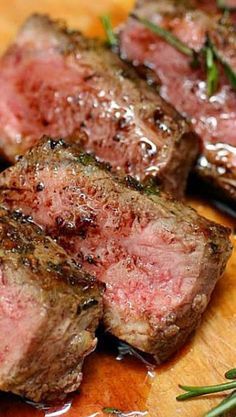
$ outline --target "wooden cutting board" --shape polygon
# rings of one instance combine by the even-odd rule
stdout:
[[[166,365],[149,372],[145,365],[135,359],[127,358],[121,361],[116,360],[116,351],[102,351],[91,355],[85,363],[84,372],[84,381],[82,385],[80,394],[74,395],[73,404],[65,417],[100,417],[104,415],[101,411],[103,407],[115,407],[125,412],[138,411],[147,411],[147,416],[154,417],[200,417],[223,396],[219,396],[212,399],[202,399],[184,403],[176,403],[175,396],[180,393],[178,383],[191,384],[214,384],[222,381],[224,372],[228,369],[236,366],[236,238],[234,234],[232,241],[235,247],[234,253],[228,265],[226,272],[218,284],[211,303],[196,334],[184,349]],[[124,19],[133,5],[133,0],[41,0],[37,1],[29,0],[0,0],[0,51],[2,52],[14,37],[18,27],[31,12],[39,12],[48,13],[56,18],[64,18],[71,27],[78,28],[91,35],[99,35],[103,33],[98,16],[104,13],[108,13],[112,16],[114,25]],[[40,417],[45,415],[45,411],[36,410],[19,399],[2,393],[0,397],[0,417]],[[235,220],[225,217],[205,202],[191,200],[190,203],[204,216],[236,229],[236,224]]]

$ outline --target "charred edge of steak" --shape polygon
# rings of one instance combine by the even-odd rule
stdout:
[[[61,248],[45,235],[41,228],[34,224],[30,216],[26,216],[21,212],[16,210],[11,213],[7,213],[6,209],[0,206],[1,240],[2,250],[9,256],[17,257],[18,264],[28,268],[36,275],[45,289],[50,287],[52,278],[60,285],[60,282],[63,281],[70,285],[77,286],[83,284],[85,291],[90,287],[97,286],[103,287],[103,285],[92,276],[81,270],[81,266],[72,260],[69,260],[67,255],[62,248]],[[43,246],[48,250],[48,259],[40,258],[36,259],[34,253],[38,245]],[[45,270],[51,274],[49,280],[45,279],[43,275],[38,275]],[[16,223],[18,226],[18,231],[16,228]]]
[[[235,54],[231,51],[235,50],[236,36],[235,25],[228,21],[220,19],[221,12],[218,14],[209,14],[204,10],[198,9],[199,3],[198,1],[185,0],[177,1],[179,0],[156,1],[150,0],[146,2],[142,0],[136,2],[134,9],[135,14],[139,15],[145,14],[145,9],[149,10],[149,9],[156,13],[160,13],[160,15],[165,15],[174,19],[178,17],[183,18],[188,12],[197,12],[203,16],[201,17],[208,18],[209,28],[205,35],[206,42],[209,37],[216,47],[218,52],[224,61],[226,63],[234,68],[235,64]],[[161,84],[161,81],[156,73],[150,67],[148,63],[140,63],[137,67],[137,71],[141,77],[147,80],[151,85],[153,84],[159,88]],[[128,60],[126,55],[123,56],[120,50],[121,59],[135,66],[134,62]],[[133,13],[131,13],[129,19],[133,20]],[[122,25],[119,32],[122,32],[123,27]]]
[[[203,154],[199,157],[194,171],[200,180],[211,186],[211,194],[221,199],[223,191],[225,201],[234,209],[236,209],[236,168],[235,163],[236,147],[223,143],[218,143],[214,144],[205,144]]]
[[[216,16],[220,20],[225,20],[226,18],[224,11],[224,7],[219,7],[216,1],[198,0],[168,0],[166,1],[159,1],[160,7],[160,11],[166,13],[175,13],[177,9],[177,11],[183,13],[187,10],[191,10],[190,11],[198,9],[199,11],[208,13],[212,16]],[[146,7],[149,3],[152,4],[154,0],[136,0],[135,5],[135,9]],[[230,13],[227,19],[230,18],[230,23],[234,22],[234,18],[235,8],[233,7],[229,7]],[[227,0],[226,0],[225,5],[227,9]]]
[[[159,189],[151,182],[144,184],[129,175],[123,178],[111,172],[109,164],[99,161],[94,155],[86,153],[78,144],[70,143],[61,138],[51,138],[45,135],[35,147],[27,151],[26,155],[20,159],[18,163],[14,166],[10,167],[1,174],[2,178],[0,188],[0,192],[4,193],[6,189],[4,185],[4,177],[8,178],[9,173],[14,172],[16,167],[28,170],[39,170],[49,163],[51,158],[53,165],[58,158],[58,163],[61,163],[61,158],[63,154],[63,162],[67,165],[77,163],[86,166],[94,166],[107,173],[113,182],[118,184],[122,187],[130,189],[146,196],[156,203],[168,202],[170,213],[179,215],[185,207],[189,214],[189,221],[198,218],[202,226],[213,226],[217,237],[217,229],[223,235],[228,236],[232,232],[229,228],[222,226],[199,215],[196,210],[183,204],[177,200],[171,195]],[[32,220],[30,216],[26,216],[19,210],[15,210],[11,215],[17,218],[23,223],[27,221],[31,224]],[[43,233],[40,226],[32,225],[37,228],[39,234]],[[82,265],[74,263],[79,270]],[[88,280],[91,281],[91,276],[88,274]],[[83,276],[87,278],[87,274],[83,272]],[[4,203],[4,194],[1,199]],[[212,233],[208,231],[210,237]],[[41,192],[38,188],[36,191]]]
[[[136,69],[130,65],[113,52],[100,41],[95,39],[86,39],[80,32],[67,30],[66,26],[51,20],[46,16],[34,15],[23,25],[23,32],[27,26],[41,25],[57,39],[57,47],[61,53],[74,53],[76,58],[76,51],[92,52],[98,56],[103,56],[104,70],[104,75],[107,68],[130,82],[131,89],[138,90],[139,95],[138,100],[143,101],[144,104],[149,103],[150,105],[149,113],[153,106],[153,119],[150,126],[145,127],[150,130],[151,135],[159,125],[166,122],[171,133],[166,136],[160,133],[160,140],[163,142],[158,150],[157,160],[158,170],[153,175],[158,185],[162,186],[167,191],[178,197],[182,197],[186,184],[188,174],[196,159],[199,149],[199,138],[191,129],[190,124],[169,104],[164,101],[158,94],[156,87],[157,83],[156,80],[151,80],[151,70],[149,73],[149,86],[138,76]],[[144,173],[144,167],[138,167],[136,172],[140,171],[139,177],[150,178],[150,174]],[[157,117],[159,106],[163,115],[162,120],[158,120]],[[140,67],[138,72],[141,72]],[[125,170],[125,167],[120,167]]]
[[[236,170],[234,162],[230,162],[235,158],[236,148],[223,143],[218,144],[221,149],[217,150],[217,143],[214,150],[208,151],[208,144],[202,147],[202,151],[203,155],[198,157],[194,171],[199,177],[203,181],[212,188],[211,192],[219,198],[223,197],[225,201],[231,205],[234,205],[236,198]],[[232,52],[236,43],[236,34],[235,27],[229,22],[223,22],[216,13],[215,9],[213,10],[214,20],[211,15],[207,15],[205,10],[203,9],[202,13],[209,18],[209,30],[206,34],[206,40],[208,36],[215,46],[222,60],[228,65],[234,68],[235,64],[235,56]],[[153,0],[146,2],[137,0],[135,9],[138,12],[149,5],[154,4],[157,11],[160,4],[160,12],[175,17],[179,15],[180,17],[186,14],[188,10],[193,11],[200,6],[201,10],[201,2],[193,0],[183,0],[179,1],[171,0],[164,2],[160,1],[155,3]],[[148,81],[154,78],[157,84],[161,85],[157,75],[152,76],[152,72],[149,67],[144,64],[141,67],[140,75]],[[219,150],[223,150],[226,156],[223,161]],[[208,163],[201,164],[202,159]],[[226,162],[224,160],[228,158]]]
[[[150,331],[148,345],[144,350],[141,346],[133,345],[137,348],[153,356],[157,364],[165,362],[172,356],[178,352],[190,338],[200,322],[209,302],[212,294],[206,290],[206,286],[213,282],[213,287],[224,272],[227,262],[232,253],[232,245],[227,237],[232,232],[227,228],[209,221],[207,235],[207,241],[204,256],[202,260],[202,266],[199,275],[199,281],[201,278],[201,283],[197,293],[191,301],[191,304],[182,307],[164,318],[159,326],[154,326]],[[110,324],[112,313],[111,309],[106,309],[103,320],[107,328],[110,329]],[[116,336],[132,345],[132,340],[128,339],[118,332],[112,333]],[[208,266],[210,258],[213,264],[209,269]],[[202,227],[206,227],[204,220],[206,219],[202,218]],[[201,221],[200,215],[199,220]]]
[[[158,365],[166,361],[172,356],[179,351],[179,350],[191,336],[200,322],[208,304],[209,303],[211,294],[207,294],[206,290],[204,286],[208,280],[216,281],[216,274],[218,279],[225,269],[227,261],[230,256],[232,248],[227,241],[222,247],[222,241],[217,244],[215,242],[216,235],[220,232],[221,237],[224,241],[225,235],[225,230],[223,227],[221,231],[217,228],[213,233],[212,237],[209,241],[207,247],[207,253],[202,262],[209,263],[209,256],[214,256],[215,261],[219,268],[219,274],[213,267],[211,276],[204,265],[201,270],[201,278],[203,282],[198,294],[194,298],[191,305],[185,307],[167,317],[162,321],[161,325],[152,329],[149,335],[148,345],[144,348],[140,345],[136,347],[152,355]],[[112,313],[109,309],[105,309],[104,323],[109,330]],[[132,345],[132,339],[127,340],[126,336],[121,333],[112,331],[116,336]]]
[[[10,213],[4,208],[0,206],[0,270],[1,282],[0,323],[2,335],[0,346],[1,357],[0,384],[0,390],[9,391],[37,402],[58,400],[79,387],[82,377],[81,371],[84,358],[96,347],[95,331],[102,313],[102,296],[104,285],[98,282],[88,274],[83,272],[56,243],[50,238],[45,236],[41,229],[33,223],[29,216],[25,216],[17,211]],[[12,345],[13,338],[17,339],[17,345]],[[3,335],[7,329],[8,334]]]
[[[78,184],[75,179],[75,191],[80,181],[80,177],[84,188],[83,192],[89,191],[93,195],[99,193],[100,197],[104,194],[106,201],[109,195],[111,199],[117,199],[114,204],[131,210],[131,216],[140,222],[143,212],[158,226],[160,217],[160,230],[162,230],[162,220],[171,219],[171,225],[167,226],[167,231],[170,229],[184,243],[183,233],[190,233],[194,241],[202,244],[202,249],[199,255],[200,268],[198,272],[196,284],[188,296],[188,303],[178,307],[172,316],[163,317],[162,323],[152,322],[152,317],[144,317],[150,330],[139,339],[138,331],[129,332],[135,319],[133,314],[129,317],[128,330],[125,323],[117,324],[117,312],[109,304],[105,304],[104,324],[109,331],[119,338],[155,356],[157,363],[165,360],[184,343],[194,329],[207,305],[212,291],[217,280],[223,271],[231,251],[231,245],[228,237],[231,230],[205,219],[197,214],[195,210],[187,207],[162,193],[154,193],[128,176],[125,180],[117,179],[102,165],[89,155],[83,154],[77,146],[70,146],[59,139],[57,144],[46,137],[44,140],[26,154],[19,163],[3,173],[1,177],[1,188],[2,204],[10,205],[15,202],[11,198],[17,185],[18,177],[24,178],[27,172],[31,173],[33,182],[31,188],[33,193],[35,189],[35,182],[39,181],[41,171],[46,169],[47,174],[54,170],[62,168],[69,175],[64,186],[72,179],[78,178]],[[47,228],[55,232],[55,238],[66,237],[53,222]],[[80,225],[74,231],[78,243],[84,238],[80,234]],[[75,200],[70,201],[70,207],[76,207],[80,205],[75,196]],[[76,208],[73,212],[74,218],[80,218],[81,214]],[[88,225],[93,227],[93,217]],[[94,254],[85,252],[85,256]],[[69,242],[65,240],[65,248]],[[184,252],[192,255],[190,246],[190,252]],[[24,193],[28,194],[26,187]],[[164,235],[166,230],[163,225]],[[182,225],[187,231],[182,230]],[[176,227],[172,224],[176,221]],[[93,262],[92,256],[89,261]]]
[[[116,182],[125,186],[131,189],[147,195],[165,195],[166,198],[170,200],[174,200],[173,196],[164,192],[161,187],[158,187],[155,180],[149,180],[144,183],[139,181],[135,178],[129,175],[124,177],[118,176],[111,172],[111,168],[110,164],[101,161],[93,154],[84,152],[81,146],[73,143],[73,141],[70,143],[62,138],[51,138],[45,135],[41,139],[41,141],[37,147],[39,148],[44,145],[50,149],[48,150],[57,153],[64,149],[72,150],[71,155],[75,155],[79,163],[85,166],[94,165],[99,169],[111,173]],[[34,149],[33,147],[32,152],[29,150],[27,154],[31,153],[34,154]],[[43,186],[39,184],[36,191],[40,191],[39,188]],[[20,211],[19,216],[25,217]]]
[[[203,18],[207,18],[209,23],[209,28],[205,35],[206,41],[208,37],[215,46],[222,61],[226,63],[230,68],[235,69],[235,56],[236,35],[235,26],[230,19],[222,19],[222,12],[215,7],[210,10],[206,10],[204,6],[206,2],[198,0],[183,0],[179,1],[173,0],[169,0],[165,2],[149,0],[148,1],[136,0],[135,13],[141,15],[145,14],[145,9],[165,15],[174,19],[179,16],[180,18],[186,15],[187,11],[201,13]],[[193,171],[198,176],[198,180],[204,182],[206,186],[210,187],[210,193],[220,199],[224,199],[225,202],[235,209],[236,195],[236,170],[234,162],[231,162],[235,157],[236,148],[226,143],[219,143],[219,147],[224,150],[226,157],[222,158],[216,144],[215,148],[212,152],[207,149],[208,144],[201,146],[202,153],[196,161],[196,165]],[[139,65],[137,69],[140,75],[149,82],[149,78],[155,84],[160,87],[161,83],[156,72],[152,76],[152,71],[149,66],[144,63]],[[134,66],[136,64],[126,58],[128,57],[121,54],[122,58]],[[204,165],[200,163],[204,158]],[[122,32],[123,28],[122,25],[120,31]],[[210,158],[207,158],[211,152]],[[132,15],[128,19],[132,19]],[[210,144],[212,148],[215,146]]]
[[[224,203],[228,204],[229,208],[230,208],[236,211],[236,179],[234,173],[230,172],[230,170],[226,167],[224,174],[219,173],[216,167],[210,166],[207,168],[202,169],[198,164],[193,172],[193,177],[201,184],[202,184],[206,192],[210,193],[212,197],[217,199],[222,200],[222,194],[224,198]],[[197,176],[195,178],[194,172]]]
[[[62,138],[51,138],[48,136],[44,135],[35,147],[27,151],[26,155],[20,158],[18,162],[15,166],[10,167],[1,174],[3,178],[8,176],[8,172],[14,171],[17,166],[22,166],[23,169],[39,169],[49,162],[51,157],[54,158],[54,157],[58,158],[58,162],[61,163],[60,159],[62,154],[64,163],[72,164],[76,162],[85,166],[95,166],[100,170],[102,170],[108,174],[114,182],[126,188],[128,188],[146,196],[157,202],[163,199],[169,203],[174,214],[180,214],[182,207],[186,207],[172,196],[156,186],[156,183],[151,181],[145,184],[128,175],[124,177],[118,176],[111,172],[110,165],[97,159],[95,155],[84,152],[80,145],[66,141]],[[187,207],[188,212],[193,213],[194,217],[196,216],[209,224],[215,225],[229,235],[230,233],[230,229],[219,225],[198,215],[195,209]],[[33,221],[29,216],[25,216],[20,210],[16,210],[13,214],[13,216],[17,216],[23,221]],[[0,187],[0,192],[5,192],[4,181],[2,179]],[[39,188],[41,184],[38,184],[36,192],[40,192]],[[39,234],[41,229],[39,224]],[[79,268],[82,266],[78,265],[76,266]],[[0,200],[4,202],[4,198]],[[67,153],[63,154],[64,150]]]

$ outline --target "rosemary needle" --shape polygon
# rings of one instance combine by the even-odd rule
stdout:
[[[215,62],[215,58],[214,53],[211,47],[212,46],[207,46],[204,48],[205,52],[206,59],[207,85],[207,91],[208,97],[211,97],[217,90],[217,89],[219,82],[219,74],[217,66]]]
[[[236,408],[236,394],[234,391],[234,393],[230,395],[222,401],[219,405],[215,407],[207,413],[206,412],[205,417],[215,417],[222,416],[224,412],[225,413]]]
[[[107,39],[109,46],[114,47],[118,45],[118,41],[117,37],[114,32],[113,29],[110,17],[107,15],[102,15],[100,19],[103,27],[106,34]]]
[[[235,6],[227,6],[227,4],[225,4],[225,0],[216,0],[217,6],[219,9],[225,11],[225,10],[228,11],[235,11]]]
[[[225,1],[223,0],[218,0],[216,1],[217,3],[217,7],[221,9],[223,9],[227,6],[225,6]]]
[[[215,56],[219,62],[223,65],[225,73],[231,85],[235,90],[236,88],[236,73],[232,67],[228,64],[211,40],[209,38],[209,44]]]
[[[200,64],[200,58],[203,53],[205,57],[206,69],[206,73],[207,93],[209,97],[213,95],[217,90],[219,83],[219,71],[216,63],[222,64],[225,73],[232,87],[236,90],[236,73],[232,67],[228,63],[217,49],[210,39],[207,39],[206,45],[201,49],[198,53],[191,48],[177,37],[171,32],[164,28],[142,17],[132,14],[131,16],[150,30],[168,43],[181,53],[192,58],[191,65],[194,68],[198,68]]]
[[[198,387],[196,386],[187,386],[179,385],[179,387],[185,391],[188,391],[184,394],[180,395],[176,398],[178,401],[182,401],[195,397],[214,393],[221,392],[232,389],[236,389],[236,381],[232,382],[229,382],[217,385],[209,386]]]
[[[159,36],[166,41],[171,45],[184,54],[188,56],[193,57],[194,53],[193,49],[189,48],[188,45],[187,45],[178,38],[171,32],[158,25],[153,23],[150,21],[146,19],[133,14],[131,16],[149,29],[154,33]]]
[[[232,380],[230,379],[236,379],[236,368],[232,369],[227,372],[226,371],[225,378]]]

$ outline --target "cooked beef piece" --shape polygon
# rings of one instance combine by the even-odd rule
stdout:
[[[144,74],[144,65],[148,68],[147,72],[150,77],[150,67],[154,70],[161,82],[160,94],[174,106],[178,111],[192,120],[193,127],[202,139],[202,153],[198,161],[196,169],[201,178],[207,181],[221,191],[221,194],[236,204],[236,94],[225,75],[223,69],[220,74],[220,83],[217,93],[208,98],[206,88],[206,74],[204,68],[193,69],[190,64],[190,59],[131,17],[121,31],[120,38],[120,48],[122,57],[137,66],[141,65]],[[236,32],[234,26],[219,20],[219,13],[206,12],[202,1],[195,1],[202,8],[194,9],[189,1],[161,0],[150,0],[148,1],[140,1],[134,12],[137,16],[145,18],[166,28],[197,52],[202,48],[208,35],[215,44],[219,52],[228,64],[236,71]]]
[[[181,4],[185,7],[193,9],[193,8],[197,8],[208,12],[218,13],[221,18],[222,13],[225,9],[231,12],[230,17],[232,16],[232,13],[234,13],[236,9],[236,0],[226,0],[222,1],[222,4],[217,4],[217,0],[174,0],[171,2],[173,3],[175,8],[176,5],[180,6]],[[136,3],[138,6],[143,5],[147,1],[141,0],[137,0]],[[168,7],[169,11],[170,9],[170,2]],[[165,9],[165,4],[164,7]]]
[[[29,217],[22,216],[20,212],[10,213],[0,206],[0,364],[0,390],[9,391],[36,401],[57,399],[79,387],[82,376],[81,370],[84,357],[94,350],[96,343],[96,339],[94,335],[102,310],[102,285],[89,275],[83,272],[53,240],[45,236],[41,229],[32,223]]]
[[[140,180],[153,178],[164,185],[165,189],[179,196],[183,194],[189,170],[196,158],[199,144],[196,135],[190,131],[189,126],[181,116],[169,105],[162,100],[154,87],[147,86],[144,80],[140,80],[135,71],[124,63],[99,41],[87,40],[77,32],[69,32],[59,24],[51,21],[45,16],[32,16],[25,24],[16,40],[0,61],[0,146],[3,153],[12,162],[18,154],[24,154],[27,149],[36,143],[43,134],[72,138],[76,142],[80,140],[85,150],[96,154],[101,160],[109,162],[114,169],[134,176]],[[83,138],[78,132],[83,131]]]
[[[67,252],[100,280],[106,283],[106,290],[104,298],[104,322],[106,329],[119,338],[144,351],[154,355],[157,362],[165,360],[182,345],[196,326],[208,302],[216,282],[223,271],[230,252],[229,231],[199,216],[194,210],[148,188],[144,188],[129,176],[124,180],[115,179],[106,169],[95,163],[91,156],[80,153],[77,147],[71,147],[60,141],[47,139],[31,150],[18,163],[1,174],[0,179],[0,193],[1,203],[12,209],[17,209],[26,214],[31,214],[34,220],[64,247]]]
[[[220,6],[220,2],[217,2],[217,0],[192,0],[191,3],[188,0],[188,4],[193,5],[191,6],[196,8],[196,7],[208,12],[213,13],[217,13],[219,14],[219,18],[222,18],[222,13],[226,11],[227,15],[227,18],[230,18],[232,23],[236,25],[236,0],[226,0],[222,1]],[[224,18],[226,17],[225,13]]]

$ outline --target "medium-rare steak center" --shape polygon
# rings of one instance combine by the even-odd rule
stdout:
[[[99,165],[89,156],[63,142],[46,139],[26,154],[16,165],[2,173],[0,177],[1,202],[12,209],[19,209],[28,214],[52,236],[86,269],[106,284],[104,321],[106,328],[114,335],[140,349],[154,355],[157,361],[166,359],[181,346],[197,324],[206,307],[216,282],[223,271],[230,252],[229,231],[225,228],[200,217],[194,210],[148,188],[144,188],[130,177],[126,177],[126,183],[113,177],[110,172]]]
[[[86,39],[78,32],[70,32],[60,25],[43,16],[33,16],[26,22],[15,41],[0,61],[0,151],[11,161],[35,144],[43,134],[67,138],[80,143],[86,151],[96,154],[100,159],[109,163],[115,171],[135,176],[139,180],[151,180],[162,184],[165,189],[179,196],[183,194],[189,171],[197,155],[198,147],[197,136],[190,130],[187,122],[169,105],[162,100],[156,91],[139,78],[134,70],[123,62],[100,42]]]
[[[122,57],[137,66],[142,66],[143,74],[145,73],[144,66],[149,77],[151,68],[160,81],[160,95],[173,105],[184,116],[191,119],[194,130],[198,133],[202,140],[202,149],[196,168],[197,174],[220,194],[236,204],[236,98],[236,29],[229,17],[226,22],[220,10],[216,10],[216,1],[212,10],[212,2],[192,1],[158,0],[138,1],[133,13],[139,18],[143,18],[165,29],[186,45],[197,53],[210,41],[214,45],[214,49],[226,65],[219,65],[219,82],[215,92],[208,97],[207,85],[206,64],[202,61],[202,65],[193,67],[189,56],[185,55],[167,41],[156,34],[132,17],[130,17],[122,29],[120,37],[120,49]],[[230,82],[226,75],[232,72]],[[205,11],[205,2],[210,10]],[[231,80],[234,72],[234,82]],[[228,68],[225,72],[224,68]]]
[[[0,385],[0,390],[9,391],[35,401],[45,401],[58,400],[79,387],[82,377],[81,371],[84,357],[96,348],[95,330],[102,313],[102,298],[103,286],[92,277],[82,271],[53,240],[45,236],[42,230],[32,223],[32,219],[22,216],[19,212],[9,213],[0,206]]]

